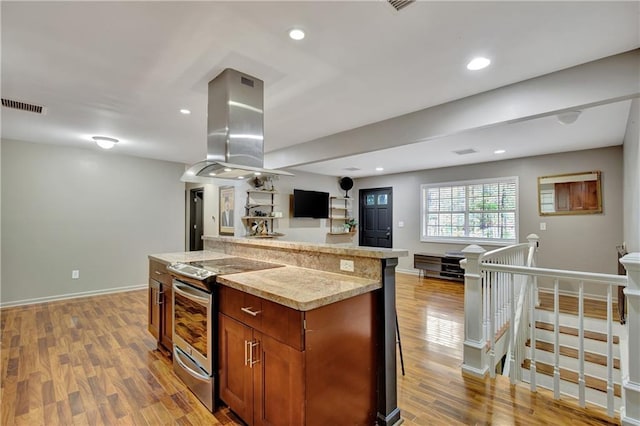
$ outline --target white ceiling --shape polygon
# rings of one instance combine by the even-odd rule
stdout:
[[[93,148],[91,135],[111,136],[122,140],[112,152],[190,164],[205,159],[207,83],[226,67],[235,68],[265,81],[265,152],[269,152],[559,70],[640,47],[640,2],[417,2],[398,12],[382,0],[347,2],[15,2],[1,1],[1,96],[46,105],[47,113],[42,116],[2,108],[2,138]],[[621,144],[629,108],[629,101],[587,109],[573,126],[561,126],[551,117],[490,128],[377,152],[307,165],[296,169],[341,176],[345,167],[380,165],[388,173],[497,159],[492,150],[500,148],[508,150],[502,158],[544,154],[561,141],[566,150]],[[475,73],[466,70],[465,64],[476,55],[491,57],[491,67]],[[301,43],[290,40],[286,34],[294,25],[304,28],[308,35]],[[451,153],[453,146],[476,149],[480,152],[462,157]],[[194,112],[186,117],[177,111],[187,107]]]

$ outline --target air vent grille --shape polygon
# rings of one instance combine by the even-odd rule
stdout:
[[[461,155],[466,155],[478,152],[475,149],[471,148],[467,149],[465,149],[454,151],[452,151],[456,154]]]
[[[362,169],[355,167],[346,167],[348,168],[344,168],[343,170],[352,171],[358,171]]]
[[[387,0],[387,1],[392,7],[398,11],[399,11],[404,8],[415,2],[415,0]]]
[[[3,107],[40,114],[46,114],[46,107],[25,102],[3,98],[2,97],[1,102]]]

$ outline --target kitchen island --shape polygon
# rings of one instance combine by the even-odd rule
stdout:
[[[235,256],[276,263],[284,267],[258,271],[218,276],[219,396],[227,405],[249,424],[396,424],[400,419],[396,391],[395,274],[398,256],[407,256],[406,250],[396,250],[259,240],[225,237],[205,237],[205,252],[175,253],[150,256],[150,260],[167,264],[173,261],[206,260],[207,256]]]

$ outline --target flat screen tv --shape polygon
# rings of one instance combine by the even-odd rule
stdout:
[[[294,189],[293,204],[293,217],[300,218],[329,218],[329,193],[323,192]]]

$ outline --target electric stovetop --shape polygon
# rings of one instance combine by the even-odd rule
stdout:
[[[202,261],[189,262],[188,265],[215,273],[216,275],[229,274],[252,271],[282,267],[283,265],[237,257],[232,257],[228,258],[224,258]]]

